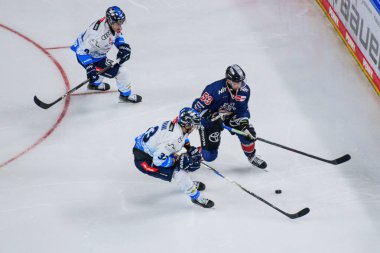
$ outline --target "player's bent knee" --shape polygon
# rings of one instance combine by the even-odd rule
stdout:
[[[170,167],[166,168],[162,167],[156,167],[148,165],[151,164],[151,161],[147,162],[145,161],[141,161],[135,160],[135,166],[143,173],[153,177],[158,178],[165,181],[169,181],[169,183],[172,179],[172,177],[174,170],[174,168]]]
[[[214,161],[217,158],[218,152],[217,150],[202,150],[202,157],[205,161],[210,162]]]

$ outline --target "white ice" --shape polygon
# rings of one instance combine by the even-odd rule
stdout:
[[[8,26],[35,41],[44,48],[69,46],[91,22],[103,16],[107,6],[118,5],[126,11],[127,21],[123,31],[132,48],[132,58],[127,64],[134,81],[134,91],[143,96],[143,103],[135,105],[118,103],[117,93],[71,97],[68,110],[54,132],[29,151],[8,163],[4,164],[38,141],[52,128],[64,108],[64,101],[44,111],[33,103],[34,95],[49,103],[66,92],[61,74],[49,58],[33,45],[12,32],[0,27],[1,82],[0,97],[0,186],[0,253],[137,252],[209,253],[214,252],[315,252],[376,253],[380,247],[380,99],[316,3],[310,0],[213,0],[77,1],[23,1],[1,0],[0,24]],[[252,93],[250,104],[252,120],[260,137],[330,159],[349,153],[353,160],[338,166],[331,165],[262,143],[257,143],[258,152],[269,164],[267,171],[251,168],[242,152],[237,138],[224,131],[218,159],[210,165],[270,202],[288,212],[295,212],[305,207],[312,209],[308,215],[296,220],[291,220],[204,168],[191,175],[207,184],[206,196],[215,201],[215,209],[207,210],[195,206],[172,184],[141,174],[134,166],[131,152],[134,137],[153,125],[175,117],[180,108],[190,105],[206,85],[223,77],[225,67],[234,63],[241,65],[247,74]],[[76,61],[74,53],[67,49],[48,50],[62,66],[72,88],[85,79],[85,72]],[[190,138],[194,144],[200,144],[196,133]],[[275,189],[283,189],[281,196],[274,193]],[[109,54],[114,58],[116,49]]]

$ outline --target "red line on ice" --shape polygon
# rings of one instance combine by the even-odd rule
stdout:
[[[64,107],[58,118],[52,127],[39,139],[35,143],[28,147],[24,150],[5,162],[0,164],[0,169],[4,167],[10,163],[14,161],[34,148],[38,145],[42,143],[45,139],[51,135],[61,122],[66,114],[70,101],[70,96],[67,96],[65,100]],[[58,69],[62,77],[67,91],[70,89],[69,81],[65,72],[59,62],[44,48],[41,45],[24,35],[7,26],[0,24],[0,27],[9,31],[19,36],[36,47],[43,52],[43,54],[49,58],[54,64]],[[31,100],[32,102],[32,97]]]
[[[119,92],[114,90],[110,90],[108,91],[98,91],[88,92],[74,93],[70,95],[73,96],[77,96],[92,95],[97,95],[101,94],[114,93]]]

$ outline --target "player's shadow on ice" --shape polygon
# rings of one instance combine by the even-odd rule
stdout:
[[[152,191],[147,191],[139,196],[131,197],[127,195],[124,196],[125,205],[132,205],[144,209],[148,206],[151,208],[154,208],[166,210],[171,210],[175,209],[176,210],[188,207],[189,206],[185,204],[188,202],[192,205],[188,197],[178,189],[176,184],[172,184],[173,189],[165,190],[160,190],[152,193]]]
[[[260,175],[260,174],[268,172],[266,169],[262,169],[254,167],[253,166],[248,164],[246,165],[241,165],[237,166],[235,165],[231,165],[225,166],[227,165],[220,165],[216,164],[213,166],[214,165],[210,165],[217,170],[222,174],[225,176],[234,175],[256,175],[254,174]]]

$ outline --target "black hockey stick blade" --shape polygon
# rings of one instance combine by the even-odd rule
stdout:
[[[51,107],[51,106],[55,104],[56,103],[47,104],[38,99],[37,96],[34,96],[34,101],[36,104],[38,106],[44,109],[47,109]]]
[[[352,157],[348,154],[345,155],[339,158],[332,161],[331,162],[336,165],[343,163],[350,160],[351,158]]]
[[[310,209],[309,208],[305,208],[300,211],[296,213],[292,214],[288,214],[287,216],[292,219],[294,219],[299,218],[304,216],[310,212]]]

